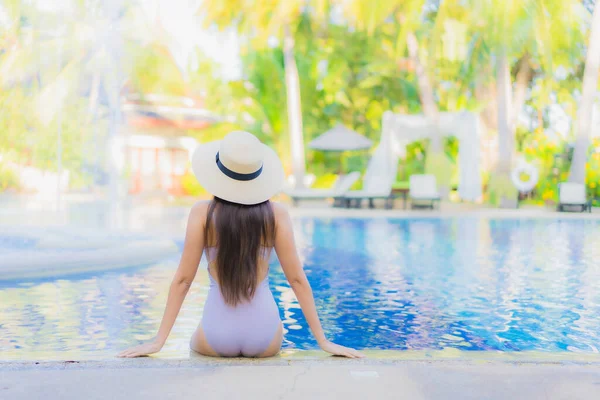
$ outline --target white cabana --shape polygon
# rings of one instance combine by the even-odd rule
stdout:
[[[460,177],[458,190],[460,196],[463,200],[472,201],[478,200],[482,195],[482,184],[480,166],[480,132],[481,128],[479,119],[476,114],[464,111],[456,113],[440,113],[439,125],[439,133],[443,136],[455,136],[459,141],[459,152],[458,161],[460,172]],[[396,175],[398,165],[396,160],[405,156],[407,145],[416,141],[431,137],[436,130],[432,123],[422,115],[412,115],[396,114],[389,112],[384,113],[381,143],[374,156],[380,157],[382,162],[391,168],[391,174]]]

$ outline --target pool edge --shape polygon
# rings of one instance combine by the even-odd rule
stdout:
[[[403,363],[480,364],[531,364],[542,365],[546,364],[561,365],[600,365],[600,354],[588,354],[529,352],[497,352],[475,351],[469,352],[450,349],[438,351],[405,351],[383,350],[365,350],[366,358],[355,360],[333,357],[319,351],[285,351],[279,356],[265,359],[225,358],[214,358],[191,354],[187,357],[167,358],[157,356],[135,359],[120,359],[116,358],[104,359],[33,360],[0,360],[0,370],[55,369],[100,369],[109,368],[114,369],[137,368],[192,368],[230,366],[280,366],[306,364],[343,365],[350,364],[379,365],[393,365]]]

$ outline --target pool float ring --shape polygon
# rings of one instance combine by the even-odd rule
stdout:
[[[532,191],[538,183],[539,177],[539,172],[537,168],[531,164],[523,161],[524,162],[520,162],[518,166],[512,170],[511,177],[512,182],[519,192],[523,193],[527,193]],[[520,178],[524,175],[529,176],[529,179],[525,181]]]

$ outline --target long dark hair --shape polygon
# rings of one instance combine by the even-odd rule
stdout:
[[[268,201],[255,205],[243,205],[226,201],[216,197],[210,202],[206,223],[205,240],[218,248],[216,260],[217,273],[220,289],[226,303],[233,306],[245,300],[249,300],[254,296],[258,282],[258,264],[263,247],[273,247],[275,239],[275,219],[272,204]]]

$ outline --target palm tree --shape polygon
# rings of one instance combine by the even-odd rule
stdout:
[[[390,54],[399,65],[406,64],[405,52],[407,53],[409,64],[414,71],[418,90],[418,96],[421,106],[421,111],[433,127],[433,131],[427,153],[426,168],[438,178],[441,193],[445,196],[450,191],[450,183],[446,177],[448,171],[454,167],[444,152],[444,147],[439,127],[440,112],[434,87],[436,83],[435,68],[435,51],[431,51],[435,44],[436,35],[432,35],[432,25],[442,25],[446,17],[438,0],[392,0],[376,2],[361,0],[350,0],[344,4],[351,23],[360,29],[364,29],[376,39],[380,37],[385,41],[390,40],[388,32],[392,31],[396,35],[392,39],[396,44],[394,54]],[[399,79],[401,72],[399,68],[396,73]]]
[[[527,90],[533,76],[532,61],[541,66],[541,70],[549,74],[553,74],[553,60],[567,53],[571,55],[576,51],[574,44],[580,28],[580,20],[579,16],[581,4],[575,1],[553,0],[506,0],[502,1],[490,0],[473,0],[466,2],[469,12],[467,18],[471,36],[482,37],[490,51],[488,55],[495,65],[496,83],[497,88],[496,92],[498,141],[498,160],[495,168],[497,175],[507,178],[512,165],[512,160],[515,149],[515,135],[518,117],[525,104]],[[517,70],[515,82],[513,82],[511,70]]]
[[[296,186],[303,186],[305,171],[305,161],[301,104],[300,81],[295,54],[295,31],[303,15],[310,11],[316,15],[327,15],[329,8],[329,1],[321,0],[290,0],[282,1],[260,0],[253,3],[239,0],[205,0],[201,6],[201,11],[208,25],[216,24],[220,28],[235,27],[245,38],[252,47],[257,48],[266,46],[271,38],[277,38],[283,45],[287,106],[288,125],[292,159],[292,171],[295,178]]]
[[[392,0],[375,2],[362,0],[351,0],[342,3],[352,24],[358,28],[367,31],[370,35],[375,36],[378,29],[387,22],[391,21],[398,25],[396,43],[397,41],[396,58],[402,58],[405,49],[414,68],[417,81],[418,91],[423,113],[431,122],[436,127],[439,120],[439,110],[437,105],[429,68],[422,55],[420,43],[416,32],[423,24],[424,16],[427,12],[430,1],[422,0]],[[431,140],[430,153],[437,154],[442,153],[443,149],[442,142],[439,134],[434,134]]]
[[[583,184],[585,183],[587,155],[590,142],[593,114],[593,109],[595,97],[597,91],[598,77],[600,70],[600,6],[596,4],[592,15],[590,36],[586,59],[583,81],[582,95],[579,110],[577,132],[577,137],[574,150],[573,159],[570,170],[569,181]]]

